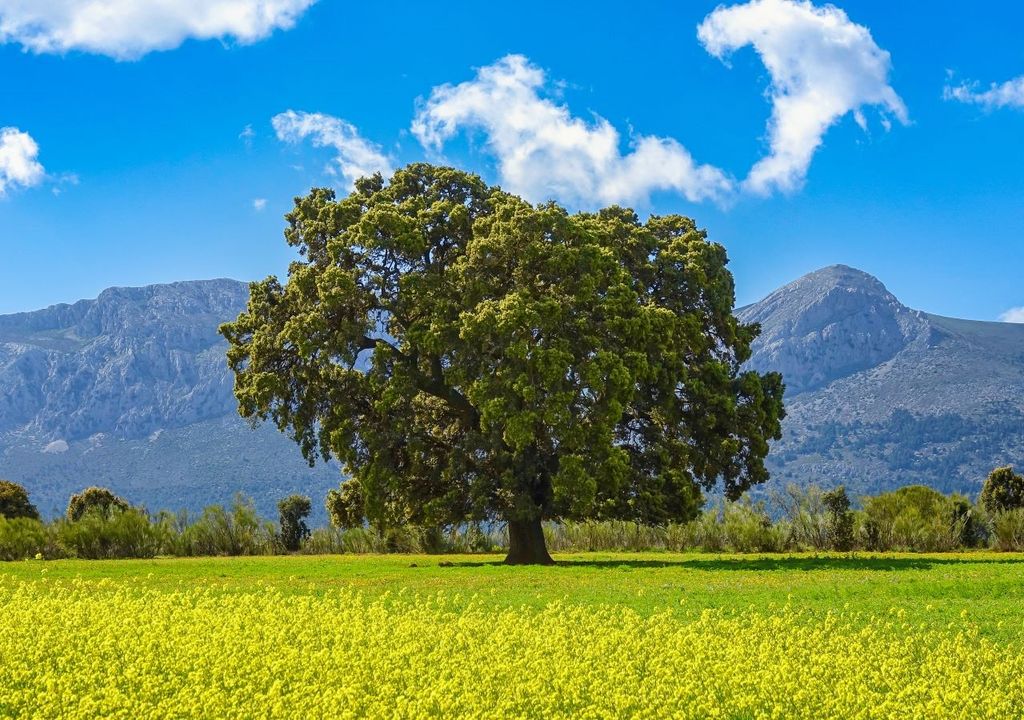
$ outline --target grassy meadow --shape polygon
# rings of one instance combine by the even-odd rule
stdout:
[[[24,561],[0,565],[0,717],[504,717],[980,717],[1017,717],[1024,713],[1024,554],[734,555],[648,553],[559,555],[556,567],[505,567],[497,555],[292,556],[98,561]]]

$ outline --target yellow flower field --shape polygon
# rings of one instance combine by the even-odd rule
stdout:
[[[877,619],[850,613],[808,614],[785,607],[739,612],[709,611],[688,619],[669,609],[647,616],[625,606],[552,603],[542,609],[502,609],[451,595],[393,594],[369,599],[349,589],[289,595],[269,587],[227,593],[215,588],[160,591],[107,581],[43,580],[0,583],[0,717],[127,718],[320,718],[519,717],[570,718],[1011,718],[1024,716],[1024,655],[1016,642],[998,643],[983,637],[967,618],[944,629],[914,627],[897,610]]]

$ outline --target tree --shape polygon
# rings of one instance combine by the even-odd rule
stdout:
[[[311,501],[309,497],[297,494],[293,494],[279,501],[278,505],[281,537],[282,543],[287,551],[299,551],[302,541],[309,537],[310,531],[305,521],[311,512]]]
[[[553,203],[535,206],[456,169],[417,164],[398,170],[387,185],[379,175],[357,181],[354,193],[340,200],[329,189],[313,189],[287,216],[286,239],[303,257],[291,265],[285,285],[273,276],[251,285],[248,306],[234,322],[223,325],[241,415],[255,422],[270,419],[297,442],[308,462],[338,457],[357,486],[361,514],[379,528],[404,524],[440,525],[477,520],[507,520],[510,542],[507,563],[550,563],[540,522],[550,518],[621,518],[653,523],[689,519],[701,505],[694,499],[721,479],[729,499],[769,477],[763,462],[771,439],[780,438],[783,386],[780,375],[740,371],[759,329],[733,316],[734,288],[724,249],[682,216],[651,217],[643,224],[632,211],[616,207],[573,215]]]
[[[4,480],[0,480],[0,517],[8,519],[26,518],[38,520],[40,517],[37,508],[30,502],[28,494],[25,488],[19,484]]]
[[[93,486],[85,489],[80,493],[71,496],[66,513],[67,519],[72,522],[80,520],[87,512],[95,512],[107,515],[116,510],[121,511],[128,510],[130,506],[128,502],[115,494],[107,488]]]
[[[1024,508],[1024,476],[1014,473],[1012,466],[1007,466],[994,469],[989,475],[984,484],[980,497],[980,502],[987,512],[992,515],[1018,508]]]
[[[827,530],[829,541],[833,549],[844,552],[852,550],[854,545],[854,515],[850,510],[851,504],[844,485],[840,485],[833,490],[822,494],[822,501],[828,513]]]

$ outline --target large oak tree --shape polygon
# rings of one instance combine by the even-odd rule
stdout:
[[[734,288],[725,251],[682,216],[652,217],[643,223],[627,208],[572,214],[553,203],[536,206],[459,170],[418,163],[396,172],[387,184],[379,175],[362,181],[342,200],[325,188],[296,199],[284,236],[303,256],[291,266],[286,284],[274,277],[252,284],[248,308],[223,328],[240,414],[255,421],[269,419],[295,439],[306,459],[337,457],[349,475],[336,499],[348,504],[345,516],[384,527],[405,523],[447,524],[486,519],[508,521],[511,563],[550,563],[540,523],[549,518],[626,518],[654,524],[693,517],[701,505],[701,491],[721,481],[730,499],[768,478],[764,463],[770,439],[779,438],[783,389],[781,376],[740,370],[758,330],[733,316]]]

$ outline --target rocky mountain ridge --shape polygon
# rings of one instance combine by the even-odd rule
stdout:
[[[339,480],[337,466],[307,467],[292,442],[271,427],[252,428],[236,414],[231,375],[225,361],[226,344],[217,331],[219,324],[238,315],[248,298],[248,284],[224,279],[104,290],[96,299],[57,305],[39,311],[0,316],[0,476],[27,483],[45,510],[62,508],[69,494],[89,484],[104,484],[151,508],[197,509],[212,502],[227,502],[237,490],[255,497],[264,513],[273,514],[276,498],[293,491],[307,492],[315,498],[318,515],[323,515],[318,498]]]
[[[1024,325],[951,319],[904,307],[875,277],[845,266],[832,266],[809,274],[737,312],[744,321],[761,323],[762,333],[754,346],[751,367],[783,371],[787,389],[787,414],[783,440],[774,447],[769,461],[776,482],[814,483],[829,487],[841,482],[858,492],[875,492],[918,481],[947,491],[975,494],[988,471],[999,464],[1024,464]]]

